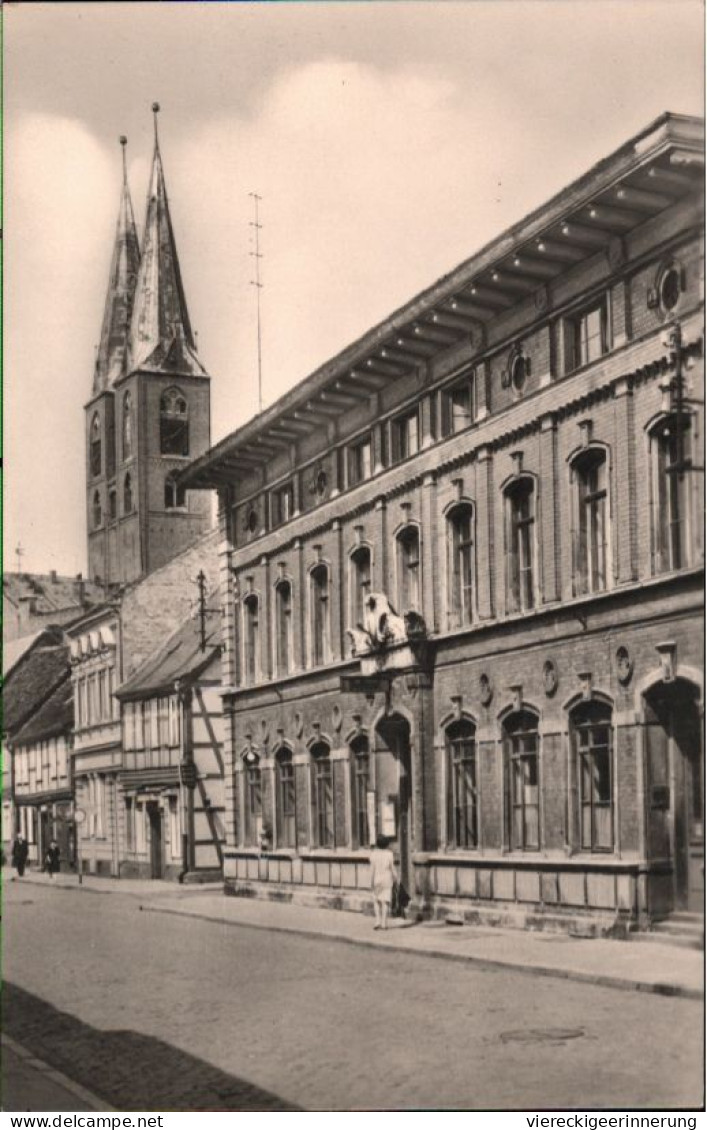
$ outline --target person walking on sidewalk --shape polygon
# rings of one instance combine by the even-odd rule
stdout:
[[[54,874],[59,872],[60,868],[60,850],[56,840],[52,839],[45,855],[45,868],[52,878]]]
[[[29,852],[29,846],[26,840],[22,834],[18,833],[13,843],[11,857],[12,861],[12,865],[16,870],[19,877],[23,877]]]
[[[380,833],[376,839],[376,847],[372,850],[370,858],[371,874],[371,884],[373,896],[375,921],[374,929],[387,929],[387,921],[392,899],[393,886],[398,880],[393,853],[388,846],[388,839]]]

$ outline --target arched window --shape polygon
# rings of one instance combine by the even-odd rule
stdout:
[[[243,600],[244,630],[244,667],[245,681],[249,684],[255,683],[259,677],[260,658],[259,598],[254,594],[250,594]]]
[[[90,437],[90,472],[92,477],[96,477],[100,476],[102,467],[102,450],[101,427],[100,417],[98,413],[95,413],[92,419]]]
[[[310,577],[310,614],[311,636],[311,662],[314,667],[328,662],[330,657],[329,624],[329,573],[326,565],[320,564],[311,570]]]
[[[160,450],[163,455],[189,456],[189,423],[187,402],[183,393],[178,388],[170,388],[163,393],[160,402]]]
[[[408,611],[421,611],[420,582],[420,540],[418,527],[414,525],[407,525],[397,536],[398,580],[399,587],[398,598],[398,610],[401,614]]]
[[[571,733],[575,759],[579,816],[580,844],[583,851],[613,851],[612,726],[612,710],[608,704],[595,701],[579,703],[570,714]]]
[[[100,494],[97,489],[94,493],[93,498],[92,515],[94,528],[100,527],[102,523],[102,510]]]
[[[690,416],[673,414],[660,420],[650,433],[653,488],[653,540],[655,572],[670,571],[688,566],[691,560],[690,511],[690,495],[692,483],[692,429]]]
[[[186,491],[184,487],[178,483],[176,474],[172,473],[166,477],[165,484],[165,509],[169,510],[174,509],[184,509],[186,506]]]
[[[114,521],[117,519],[117,492],[114,487],[109,491],[108,498],[108,512],[109,520]]]
[[[575,592],[579,594],[603,591],[607,588],[608,565],[608,476],[606,452],[601,448],[589,449],[579,454],[572,464],[572,476],[575,488],[575,522],[573,556]]]
[[[296,783],[292,752],[289,747],[283,746],[276,755],[277,802],[277,840],[278,846],[287,847],[297,847],[296,824]]]
[[[352,776],[353,819],[352,820],[354,845],[362,848],[370,845],[371,839],[368,817],[368,796],[370,785],[370,754],[368,738],[363,734],[356,736],[350,743]]]
[[[123,498],[123,509],[125,514],[129,514],[132,513],[134,506],[132,483],[132,479],[130,473],[126,473],[124,481]]]
[[[333,787],[333,770],[329,745],[325,742],[318,742],[312,746],[310,751],[312,760],[313,784],[314,831],[317,847],[333,847],[335,843],[335,821]]]
[[[122,420],[121,427],[122,449],[122,457],[125,461],[133,455],[133,428],[132,399],[130,391],[126,391],[123,396],[122,403]]]
[[[445,737],[448,772],[448,840],[451,845],[461,848],[476,848],[478,844],[478,795],[475,727],[469,720],[463,719],[448,726]]]
[[[276,667],[278,675],[284,676],[291,672],[293,665],[293,623],[292,586],[289,580],[281,580],[276,586]]]
[[[244,755],[244,760],[245,839],[246,843],[252,845],[259,845],[262,828],[262,792],[260,763],[257,754],[253,752],[249,752]]]
[[[535,492],[533,479],[525,476],[515,480],[505,491],[506,512],[506,560],[508,607],[509,611],[526,611],[534,607],[535,601],[534,561],[535,555]]]
[[[371,591],[371,550],[366,546],[359,546],[351,555],[351,602],[349,622],[351,626],[355,626],[364,620],[366,601]]]
[[[469,504],[461,504],[453,509],[448,516],[448,538],[449,614],[450,626],[459,627],[472,623],[474,614],[474,558],[473,529],[473,507]]]
[[[510,846],[512,850],[537,850],[540,844],[539,799],[539,740],[537,715],[527,710],[513,712],[503,723],[503,734],[506,775],[506,795]]]

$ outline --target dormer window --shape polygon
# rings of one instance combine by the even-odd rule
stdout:
[[[160,401],[160,452],[164,455],[173,455],[185,457],[189,455],[189,423],[187,402],[183,393],[178,388],[171,388],[164,392]]]

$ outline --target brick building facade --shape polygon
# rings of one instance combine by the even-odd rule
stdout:
[[[185,486],[219,488],[223,611],[228,630],[223,665],[228,717],[225,877],[232,892],[356,907],[368,902],[368,845],[379,831],[390,837],[418,912],[477,920],[556,924],[579,920],[588,931],[621,931],[703,903],[702,723],[703,487],[703,123],[668,114],[381,324],[199,460],[183,476]]]

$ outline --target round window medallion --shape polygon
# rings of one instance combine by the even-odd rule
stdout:
[[[670,264],[662,273],[659,283],[659,299],[662,310],[667,313],[672,312],[676,307],[679,301],[681,290],[680,270],[674,264]]]
[[[486,674],[482,674],[479,678],[480,699],[483,706],[488,706],[492,700],[493,694],[493,690],[490,679]]]
[[[622,646],[616,650],[616,662],[618,679],[621,684],[625,686],[630,682],[633,671],[633,663],[626,647]]]
[[[558,671],[556,665],[553,660],[547,660],[544,665],[543,670],[543,683],[546,695],[550,697],[556,692],[559,681]]]

